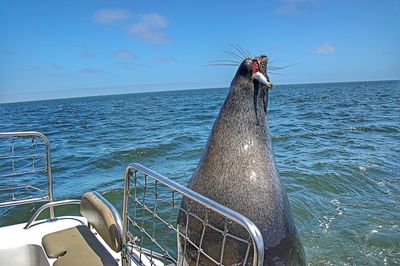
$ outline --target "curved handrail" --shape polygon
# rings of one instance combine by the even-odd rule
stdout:
[[[261,233],[255,224],[250,219],[206,197],[157,173],[137,163],[133,163],[128,166],[125,171],[124,203],[123,210],[123,228],[124,232],[123,237],[123,243],[126,244],[127,240],[128,220],[127,222],[128,205],[129,183],[130,174],[132,171],[139,171],[151,177],[188,198],[193,200],[236,222],[245,228],[253,239],[253,265],[263,265],[264,255],[264,242]]]
[[[45,209],[54,207],[66,205],[75,204],[79,205],[80,204],[80,200],[76,200],[70,199],[68,200],[63,200],[50,202],[39,207],[36,211],[31,217],[30,219],[25,226],[24,229],[28,229],[30,228],[32,224],[37,218]],[[53,218],[50,219],[54,219],[54,216]]]

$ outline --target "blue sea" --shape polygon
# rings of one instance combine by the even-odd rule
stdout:
[[[379,82],[362,82],[275,86],[269,97],[269,121],[277,167],[286,188],[299,233],[310,265],[400,265],[400,81],[383,81]],[[83,192],[95,190],[105,192],[105,196],[121,210],[124,168],[130,163],[138,162],[182,184],[186,185],[199,161],[214,121],[229,89],[212,89],[104,96],[6,104],[0,104],[0,132],[33,130],[41,132],[49,138],[51,144],[55,199],[79,198]],[[13,208],[1,214],[0,225],[26,221],[34,211],[28,208],[23,211]]]

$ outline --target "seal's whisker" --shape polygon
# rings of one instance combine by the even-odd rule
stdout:
[[[227,52],[228,52],[232,55],[234,55],[241,60],[243,60],[245,57],[241,54],[236,53],[238,52],[228,50]]]
[[[237,50],[238,48],[241,52],[242,53],[245,55],[247,56],[245,57],[249,57],[249,53],[248,55],[245,50],[239,45],[235,46],[237,47]]]
[[[241,62],[233,60],[221,59],[219,60],[212,60],[208,62],[211,63],[222,62],[229,63],[236,63],[238,66]]]
[[[235,46],[231,44],[229,44],[229,45],[242,55],[244,58],[248,58],[248,55],[247,55],[236,46]]]
[[[267,68],[274,70],[279,70],[284,69],[290,67],[297,64],[294,63],[292,64],[291,64],[284,66],[281,67],[277,66],[271,66],[271,65]]]
[[[279,59],[273,59],[275,60],[271,60],[267,63],[269,64],[272,64],[279,61]]]
[[[238,49],[243,53],[241,54],[244,54],[246,58],[248,58],[252,59],[252,57],[248,54],[247,54],[245,50],[244,52],[244,49],[239,46],[238,45]]]
[[[235,53],[231,51],[228,50],[224,52],[226,53],[226,54],[230,56],[234,57],[240,60],[241,62],[244,58]]]
[[[215,61],[226,61],[237,62],[241,62],[241,61],[229,59],[217,59],[213,60],[210,60],[214,62]]]
[[[275,70],[281,70],[281,68],[276,66],[268,66],[268,69]]]
[[[243,53],[247,55],[247,57],[251,58],[252,60],[254,58],[249,51],[244,49],[239,45],[238,44],[238,48],[243,51]]]
[[[204,66],[229,66],[236,67],[239,65],[235,64],[221,63],[217,63],[213,64],[208,64]]]
[[[283,76],[286,74],[280,73],[275,72],[267,71],[269,75],[270,74],[275,75]]]

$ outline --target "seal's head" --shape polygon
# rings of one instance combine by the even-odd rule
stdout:
[[[268,56],[261,55],[253,59],[245,59],[240,65],[235,78],[237,83],[238,79],[242,79],[241,82],[247,82],[246,87],[250,86],[257,87],[260,85],[266,86],[268,89],[272,89],[272,85],[269,80],[267,73]]]
[[[264,55],[261,55],[253,59],[247,58],[241,63],[231,84],[230,91],[230,96],[228,96],[227,101],[233,96],[241,100],[236,104],[245,105],[246,98],[248,106],[253,106],[254,111],[257,122],[259,124],[260,115],[264,115],[267,113],[268,91],[273,88],[269,80],[267,73],[268,57]],[[258,114],[258,110],[264,110],[264,114]],[[259,106],[263,106],[265,108],[259,108]]]

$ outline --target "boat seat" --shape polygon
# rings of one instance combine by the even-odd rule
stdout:
[[[116,260],[101,243],[87,226],[81,225],[45,235],[42,239],[42,244],[48,257],[51,258],[57,258],[53,265],[58,266],[66,266],[85,265],[90,266],[105,265],[103,266],[119,265]],[[116,252],[120,252],[122,245],[121,221],[119,216],[112,205],[99,194],[96,192],[89,192],[84,194],[81,200],[80,209],[81,214],[87,219],[89,225],[93,226],[108,246]]]
[[[48,257],[51,258],[57,258],[53,265],[56,266],[67,266],[86,265],[95,266],[99,265],[110,266],[118,265],[115,259],[100,242],[87,226],[83,225],[78,225],[78,226],[49,234],[43,237],[42,244]]]

